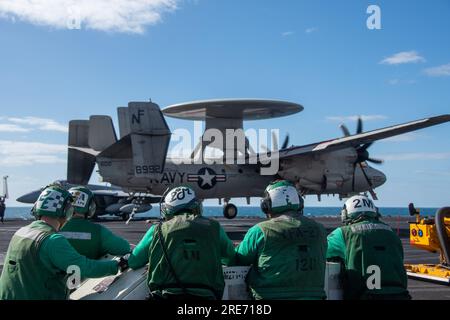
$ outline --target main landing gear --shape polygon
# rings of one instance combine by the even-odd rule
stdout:
[[[230,219],[234,219],[237,215],[238,211],[237,207],[233,204],[229,203],[226,203],[223,210],[223,214],[225,218]]]

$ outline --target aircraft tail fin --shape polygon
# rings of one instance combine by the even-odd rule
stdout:
[[[100,153],[99,157],[109,157],[116,158],[131,157],[133,160],[134,172],[135,176],[144,177],[148,177],[163,172],[169,144],[171,132],[158,105],[151,102],[130,102],[127,108],[122,107],[118,108],[120,133],[121,139]]]
[[[72,184],[77,184],[84,185],[88,184],[94,168],[96,160],[95,151],[91,149],[89,144],[90,130],[90,120],[73,120],[69,122],[69,131],[67,172],[67,181]]]
[[[93,149],[100,152],[104,150],[108,147],[117,142],[116,134],[113,123],[111,117],[107,116],[94,115],[90,117],[89,126],[88,145]]]

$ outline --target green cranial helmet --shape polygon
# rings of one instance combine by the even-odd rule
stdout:
[[[78,187],[74,187],[68,190],[74,199],[73,208],[74,206],[74,212],[76,213],[85,215],[86,218],[90,218],[94,216],[96,209],[96,204],[94,200],[94,195],[91,190],[85,187],[80,186]]]
[[[297,190],[292,183],[286,180],[279,180],[274,182],[273,182],[266,188],[264,197],[261,201],[261,207],[262,211],[266,214],[270,213],[273,214],[280,214],[291,211],[298,212],[303,210],[303,198],[299,196]]]
[[[172,189],[167,194],[161,204],[161,214],[164,219],[169,219],[176,215],[186,213],[190,213],[196,215],[201,215],[202,211],[202,203],[196,197],[194,190],[188,187],[184,186],[180,186]]]
[[[69,192],[57,185],[49,185],[42,191],[38,199],[33,208],[34,215],[38,217],[45,216],[70,219],[73,213],[73,208],[72,206],[73,198]]]

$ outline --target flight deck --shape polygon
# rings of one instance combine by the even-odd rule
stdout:
[[[409,223],[414,218],[402,217],[387,217],[383,221],[389,224],[393,230],[400,235],[404,247],[405,259],[405,263],[439,263],[439,255],[420,250],[409,245]],[[131,221],[127,226],[123,221],[109,220],[100,220],[99,223],[103,224],[115,233],[123,237],[133,244],[137,244],[151,224],[157,220],[141,220]],[[443,285],[427,282],[408,279],[408,288],[414,300],[450,300],[450,287]],[[236,244],[242,240],[247,230],[254,225],[263,220],[260,218],[250,218],[241,217],[231,220],[223,218],[216,218],[223,226],[232,241]],[[4,224],[0,224],[0,270],[3,266],[3,262],[9,242],[13,234],[21,227],[30,223],[30,221],[18,220],[7,220]],[[341,224],[339,218],[325,217],[316,217],[315,220],[323,224],[329,233]]]

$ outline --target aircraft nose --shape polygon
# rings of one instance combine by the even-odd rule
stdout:
[[[41,192],[41,190],[36,190],[23,195],[16,199],[17,202],[25,203],[30,204],[34,204],[37,200]]]
[[[386,182],[387,179],[385,174],[377,169],[371,168],[373,171],[371,177],[373,179],[371,179],[374,185],[374,187],[378,187],[382,185]]]

